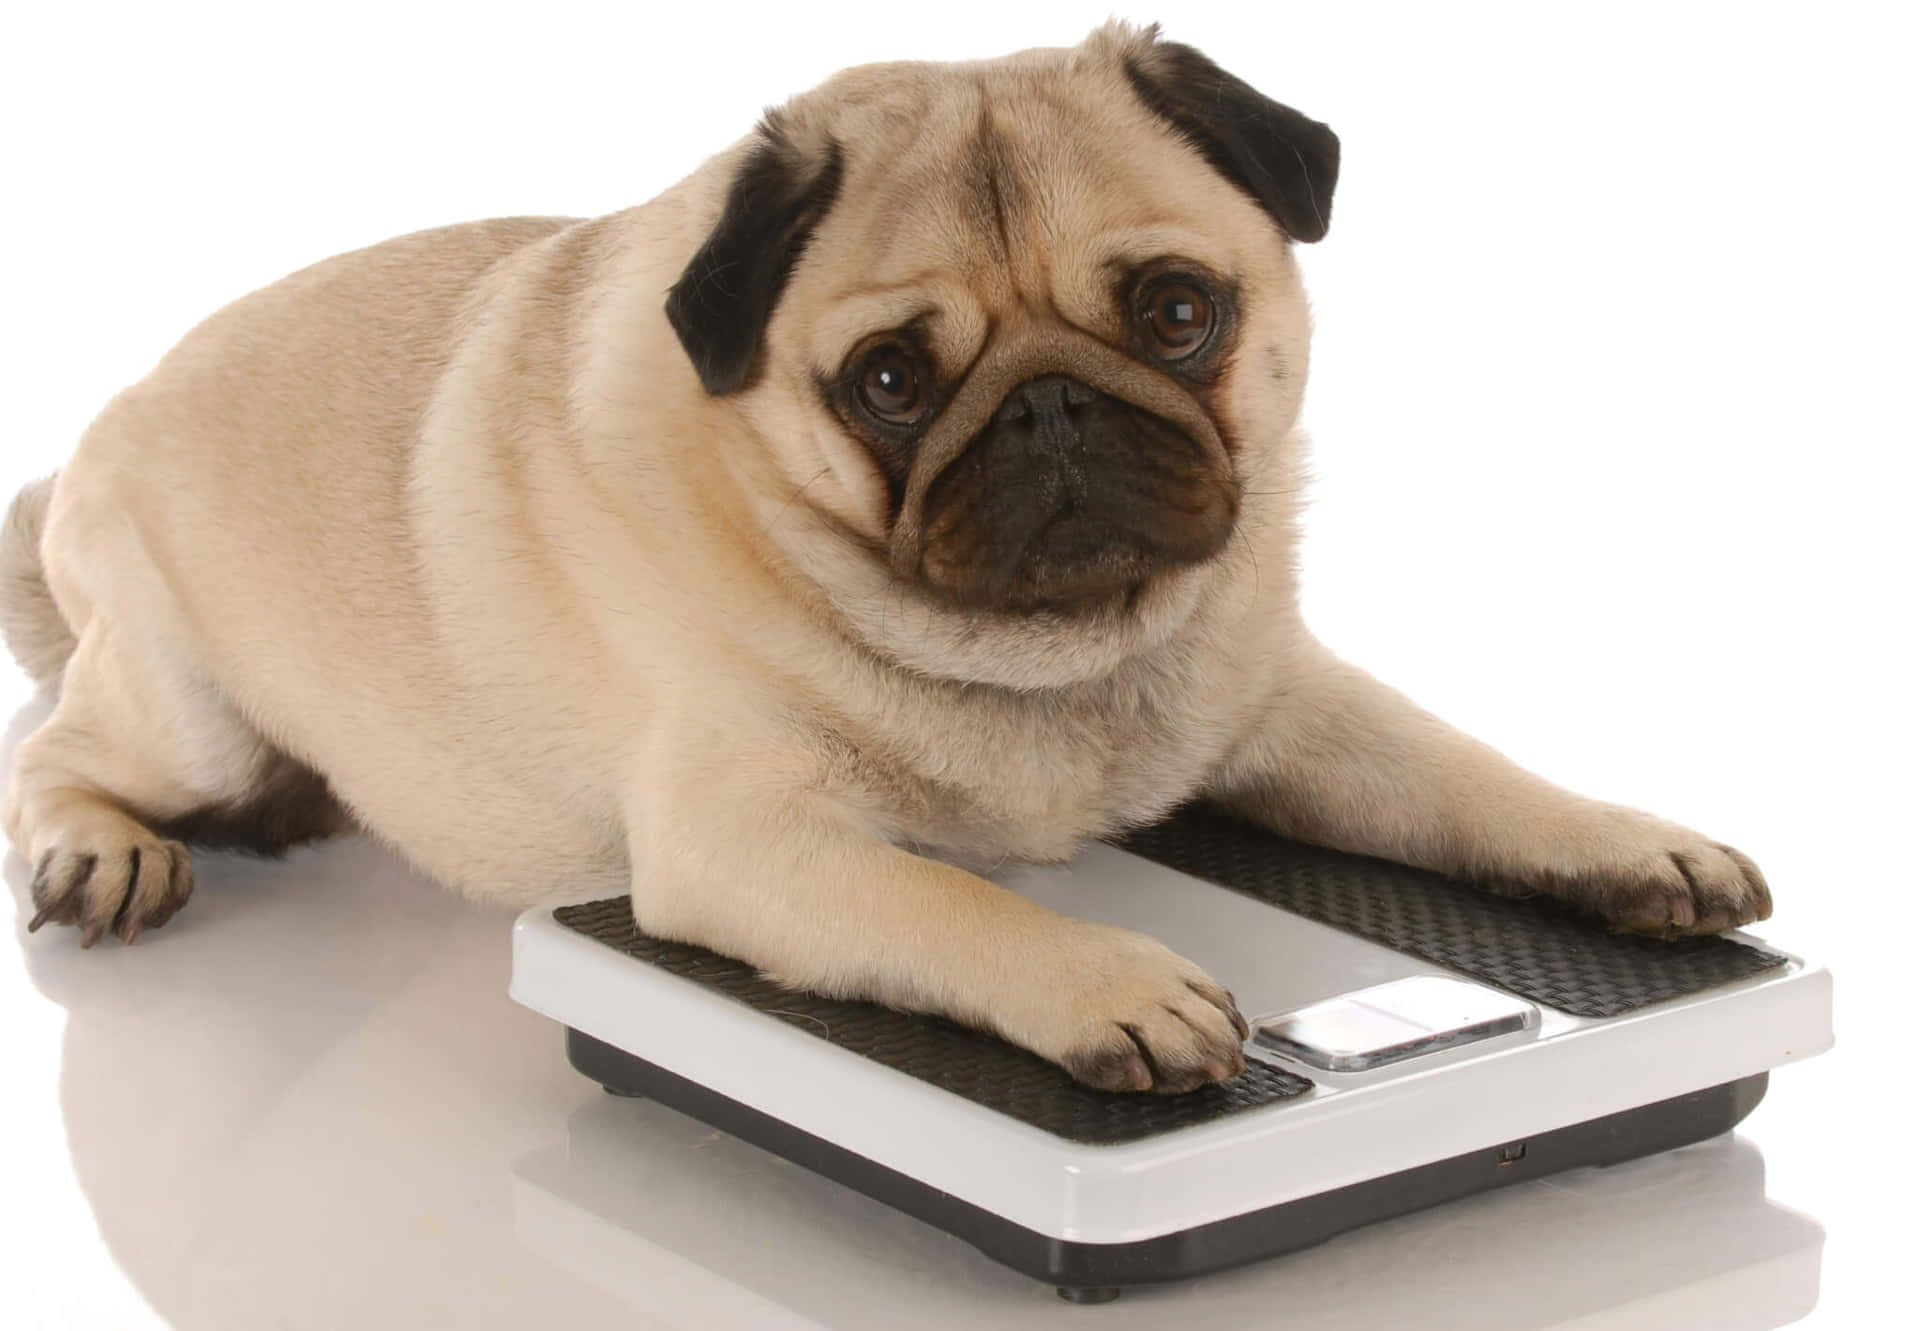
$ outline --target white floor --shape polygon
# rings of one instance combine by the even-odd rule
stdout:
[[[1130,1294],[1103,1309],[1075,1309],[950,1237],[652,1103],[614,1100],[567,1067],[558,1030],[506,999],[509,913],[456,900],[357,838],[270,862],[206,856],[192,906],[138,946],[80,950],[71,929],[24,935],[24,863],[7,858],[17,943],[0,962],[0,999],[12,1063],[7,1208],[31,1229],[11,1244],[10,1325],[212,1328],[695,1326],[716,1328],[1163,1325],[1170,1314],[1216,1326],[1293,1325],[1321,1328],[1768,1328],[1817,1314],[1813,1326],[1889,1325],[1870,1309],[1905,1277],[1892,1252],[1908,1213],[1897,1193],[1914,1180],[1900,1132],[1909,1116],[1867,1030],[1885,1020],[1852,1002],[1836,1052],[1777,1074],[1768,1100],[1737,1134],[1616,1169],[1568,1174],[1370,1228],[1253,1268]],[[1870,948],[1832,960],[1846,998],[1866,990]],[[33,703],[14,717],[8,748],[40,712]]]

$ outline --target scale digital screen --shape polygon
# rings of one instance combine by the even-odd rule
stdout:
[[[1538,1023],[1538,1009],[1529,1002],[1474,983],[1438,976],[1416,976],[1349,993],[1288,1013],[1262,1018],[1253,1023],[1256,1044],[1328,1072],[1362,1072],[1426,1054],[1528,1029]]]

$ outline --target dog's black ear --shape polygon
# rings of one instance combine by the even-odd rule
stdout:
[[[832,142],[822,155],[809,154],[796,147],[771,116],[735,174],[718,224],[672,288],[666,303],[667,316],[709,395],[725,395],[746,386],[752,376],[763,332],[793,269],[815,226],[833,203],[841,178],[841,152]]]
[[[1125,68],[1132,85],[1147,106],[1188,138],[1213,166],[1261,206],[1292,239],[1305,242],[1319,241],[1327,232],[1339,163],[1339,138],[1326,126],[1266,97],[1189,45],[1156,41],[1126,57]]]

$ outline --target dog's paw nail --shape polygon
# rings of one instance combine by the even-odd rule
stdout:
[[[1081,963],[1071,967],[1062,1002],[1048,1008],[1057,1033],[1030,1046],[1055,1057],[1078,1081],[1102,1089],[1182,1093],[1244,1072],[1242,1044],[1251,1031],[1227,992],[1196,967],[1144,934],[1088,925],[1078,943]]]
[[[83,827],[68,841],[43,854],[31,888],[36,909],[26,928],[30,934],[50,923],[64,923],[78,927],[82,949],[95,948],[109,933],[130,944],[142,933],[165,922],[191,896],[192,860],[184,845],[156,838],[146,829],[116,814],[115,825]]]

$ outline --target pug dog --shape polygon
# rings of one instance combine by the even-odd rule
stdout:
[[[189,898],[192,844],[271,850],[357,826],[457,890],[511,904],[627,892],[641,930],[737,956],[795,987],[939,1014],[995,1032],[1103,1090],[1180,1092],[1240,1073],[1247,1025],[1220,984],[1149,936],[1050,912],[981,876],[1006,861],[1050,861],[1202,797],[1288,836],[1577,904],[1620,928],[1659,934],[1713,933],[1769,914],[1768,887],[1747,857],[1682,826],[1561,790],[1446,725],[1326,649],[1301,622],[1294,559],[1305,445],[1295,428],[1309,369],[1309,313],[1293,249],[1327,234],[1340,154],[1335,133],[1150,29],[1112,22],[1077,45],[973,63],[889,63],[852,69],[797,97],[655,201],[600,219],[510,218],[414,234],[316,264],[217,312],[102,412],[64,469],[15,500],[4,537],[5,629],[20,661],[59,693],[48,720],[18,746],[3,818],[32,875],[33,922],[77,925],[82,947],[163,925]]]

